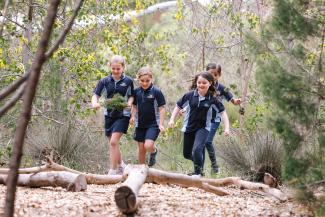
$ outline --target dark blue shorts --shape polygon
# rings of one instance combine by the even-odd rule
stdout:
[[[143,142],[148,139],[155,141],[157,138],[160,132],[159,128],[157,127],[152,127],[148,128],[136,128],[134,134],[134,139],[138,142]]]
[[[118,132],[126,134],[128,129],[130,117],[126,117],[124,116],[120,118],[113,118],[106,116],[105,117],[105,134],[108,138],[109,137],[115,132]]]

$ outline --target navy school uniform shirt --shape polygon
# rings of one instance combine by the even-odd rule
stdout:
[[[135,123],[135,127],[142,128],[158,127],[159,125],[160,118],[159,107],[163,106],[166,104],[164,95],[163,94],[160,89],[159,89],[153,85],[152,85],[147,89],[145,90],[141,87],[136,88],[134,91],[134,100],[133,104],[137,106],[137,111]]]
[[[217,97],[220,102],[223,102],[224,98],[225,99],[228,101],[230,101],[233,97],[232,93],[227,90],[226,87],[218,82],[215,84],[215,88],[217,93]],[[213,111],[213,117],[212,121],[215,122],[221,122],[221,115],[215,111]]]
[[[199,129],[204,128],[210,131],[211,123],[213,116],[213,109],[218,113],[223,112],[225,109],[222,103],[215,97],[208,93],[205,97],[201,97],[196,90],[192,90],[184,95],[177,103],[177,106],[181,109],[186,108],[186,109],[182,131],[185,132],[191,132],[196,131]]]
[[[133,80],[129,77],[122,74],[120,80],[116,81],[113,79],[112,75],[110,75],[102,79],[98,82],[96,87],[93,93],[99,96],[105,95],[107,99],[112,98],[115,94],[119,94],[123,96],[125,98],[125,102],[127,102],[128,98],[132,96],[134,93],[134,89]],[[130,110],[128,109],[124,109],[123,111],[119,111],[107,109],[104,113],[106,117],[107,116],[113,118],[119,118],[124,116],[129,117],[130,117]]]

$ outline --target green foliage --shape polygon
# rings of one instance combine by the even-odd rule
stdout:
[[[324,85],[321,81],[323,80],[323,72],[322,68],[324,61],[321,56],[323,52],[324,37],[320,31],[322,18],[320,5],[315,2],[307,1],[275,0],[273,16],[265,25],[259,36],[255,38],[251,33],[247,38],[247,43],[257,59],[256,79],[265,97],[271,102],[274,107],[273,114],[270,120],[270,124],[276,131],[283,141],[285,153],[285,161],[282,174],[284,179],[294,186],[302,186],[301,191],[306,192],[301,194],[307,200],[312,197],[308,196],[311,189],[307,188],[308,183],[323,179],[325,176],[325,171],[323,165],[325,161],[324,157],[320,157],[319,153],[324,154],[324,147],[323,132],[325,128],[323,112],[324,102],[323,92]],[[311,203],[317,203],[311,200]]]
[[[100,98],[100,104],[104,107],[113,110],[121,111],[127,107],[127,102],[126,104],[125,99],[122,95],[118,94],[115,94],[112,98],[108,99],[102,98]]]

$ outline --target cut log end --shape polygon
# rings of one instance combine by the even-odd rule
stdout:
[[[132,190],[132,189],[127,186],[121,186],[116,190],[115,195],[114,194],[116,204],[120,210],[124,213],[131,213],[136,211],[137,207],[137,198],[135,194]]]
[[[87,188],[87,183],[86,176],[82,174],[81,174],[77,176],[73,183],[72,183],[67,186],[67,190],[70,191],[77,192],[81,191],[85,191]]]

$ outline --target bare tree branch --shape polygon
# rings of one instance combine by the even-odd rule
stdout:
[[[79,11],[80,10],[84,0],[79,0],[79,2],[77,3],[72,16],[64,30],[63,30],[61,34],[57,40],[54,44],[52,48],[45,54],[47,60],[50,56],[54,55],[53,54],[64,41],[67,34],[70,30]]]
[[[33,107],[40,115],[46,119],[62,125],[65,124],[55,119],[49,117],[44,114],[41,110],[34,106]],[[1,118],[1,114],[0,112],[0,116]]]
[[[6,20],[7,20],[15,24],[21,28],[24,29],[26,29],[26,27],[21,24],[20,24],[17,22],[9,18],[5,15],[0,12],[0,16],[4,17],[5,19]]]
[[[25,73],[22,77],[16,80],[10,85],[6,87],[0,91],[0,101],[12,93],[17,89],[27,80],[29,73]]]
[[[0,107],[0,120],[2,116],[9,111],[9,109],[13,107],[19,99],[20,99],[24,92],[25,85],[22,85],[16,92],[11,99],[7,101],[4,105],[5,106]]]
[[[16,186],[18,178],[18,169],[21,162],[22,152],[27,126],[31,116],[32,105],[39,79],[41,71],[42,66],[46,60],[45,55],[46,50],[48,46],[51,34],[60,2],[60,0],[51,0],[47,11],[47,15],[44,22],[44,28],[37,50],[34,60],[32,64],[30,74],[25,91],[23,97],[23,106],[22,111],[19,118],[13,144],[13,154],[10,160],[10,165],[9,163],[10,170],[7,181],[7,186],[5,206],[5,217],[12,217],[14,213],[15,198]]]
[[[4,6],[3,12],[3,16],[6,17],[9,5],[9,0],[6,0]],[[0,37],[2,37],[3,29],[3,28],[5,24],[6,20],[3,20],[2,24],[1,22],[0,25]]]

